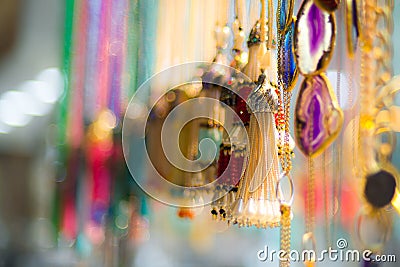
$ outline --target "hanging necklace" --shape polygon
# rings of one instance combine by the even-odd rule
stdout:
[[[392,73],[392,67],[391,63],[392,53],[391,35],[393,30],[393,19],[392,15],[393,1],[364,1],[363,12],[363,33],[361,41],[361,92],[359,131],[360,135],[360,154],[361,158],[360,169],[363,181],[365,205],[361,210],[357,220],[357,231],[359,240],[362,246],[371,250],[375,253],[379,253],[387,240],[391,230],[392,220],[387,208],[394,200],[398,191],[396,182],[398,175],[396,170],[390,162],[394,144],[394,135],[390,125],[390,121],[383,119],[378,120],[380,111],[388,109],[392,104],[393,96],[388,89]],[[365,221],[371,221],[376,223],[376,230],[381,231],[381,237],[374,245],[365,238]]]
[[[277,67],[278,73],[278,83],[277,90],[279,105],[276,121],[279,138],[278,144],[279,150],[279,156],[283,172],[279,181],[276,192],[283,191],[279,186],[281,181],[284,177],[288,178],[291,185],[292,195],[294,190],[293,183],[290,173],[292,165],[291,160],[293,155],[294,144],[291,145],[290,129],[289,127],[291,92],[298,78],[298,73],[294,58],[292,47],[294,24],[295,19],[293,17],[294,0],[286,1],[278,0],[277,19],[278,53]],[[286,267],[290,266],[289,256],[291,244],[291,201],[287,202],[280,200],[281,221],[280,244],[280,249],[285,252],[284,256],[280,260],[280,267]]]
[[[329,81],[323,72],[325,71],[330,61],[333,51],[336,33],[336,27],[334,14],[321,9],[311,0],[304,0],[299,11],[295,27],[294,49],[296,57],[296,61],[299,71],[305,78],[301,84],[295,110],[295,133],[296,141],[300,151],[308,157],[308,169],[306,199],[306,232],[303,238],[303,246],[305,247],[310,243],[315,249],[315,238],[314,234],[315,222],[315,187],[314,166],[313,157],[321,153],[330,145],[340,132],[343,122],[343,115]],[[304,263],[312,267],[315,263],[315,259],[310,259],[312,260]]]
[[[342,165],[342,152],[344,151],[343,142],[343,136],[341,136],[336,140],[336,144],[332,148],[332,196],[333,198],[332,205],[329,209],[329,189],[327,184],[324,185],[325,211],[325,219],[327,247],[332,247],[331,238],[335,236],[336,226],[340,224],[341,205],[335,203],[341,203],[343,170]],[[342,64],[343,35],[341,31],[336,37],[338,54],[337,58],[336,85],[336,95],[338,100],[338,104],[340,107],[341,96]],[[343,17],[343,9],[337,10],[338,21],[342,21]],[[324,180],[327,181],[326,172],[326,162],[323,163],[322,167],[324,175]],[[329,222],[331,217],[333,220],[333,228],[331,229]],[[325,149],[323,156],[325,158],[327,151]],[[338,215],[334,216],[331,212],[334,212]]]
[[[257,22],[250,35],[249,42],[249,62],[245,68],[245,72],[254,80],[257,74],[258,78],[255,88],[251,88],[251,92],[248,97],[249,129],[248,127],[249,143],[249,149],[245,158],[244,167],[238,190],[238,195],[232,209],[232,220],[240,226],[275,227],[279,226],[280,218],[279,203],[276,194],[277,183],[279,178],[278,171],[278,158],[276,140],[275,122],[273,114],[277,111],[277,98],[274,87],[271,82],[276,74],[275,64],[271,64],[272,56],[272,1],[269,1],[269,17],[268,34],[269,40],[266,40],[266,2],[262,1],[261,17],[259,22]]]
[[[247,44],[249,51],[248,61],[242,72],[253,81],[251,82],[255,82],[260,72],[259,64],[257,58],[257,53],[261,42],[260,38],[261,34],[259,21],[257,21],[250,33]],[[237,136],[249,136],[250,113],[249,113],[246,100],[248,97],[254,83],[249,82],[249,83],[244,82],[238,89],[235,106],[235,110],[245,128],[239,127],[237,129]],[[229,216],[228,215],[229,221],[235,224],[243,225],[244,208],[246,187],[243,178],[245,169],[242,168],[236,196],[233,203],[231,204]],[[232,140],[232,148],[242,154],[243,158],[243,167],[247,165],[249,149],[249,144],[246,142],[248,138],[238,138],[237,141]]]
[[[291,91],[295,85],[298,77],[298,73],[292,48],[293,33],[295,20],[292,15],[293,10],[294,0],[290,1],[278,1],[277,19],[278,39],[278,58],[277,62],[278,78],[278,85],[276,91],[278,95],[279,104],[278,113],[276,119],[277,128],[280,135],[278,145],[281,164],[284,173],[289,174],[292,166],[291,161],[294,145],[290,136],[290,126],[289,128],[290,111]]]
[[[211,213],[214,219],[224,220],[230,217],[230,208],[236,197],[237,188],[242,169],[245,149],[246,130],[240,120],[234,117],[230,137],[225,130],[224,133],[218,159],[217,177],[222,180],[222,185],[217,186],[213,197],[216,201],[213,202]],[[226,86],[222,88],[220,101],[229,107],[234,108],[237,100],[236,90],[241,83],[243,78],[239,72],[243,65],[247,60],[243,52],[244,32],[239,17],[239,10],[240,10],[238,1],[235,1],[235,19],[232,25],[232,30],[234,34],[234,41],[232,51],[233,59],[230,65],[235,68],[238,72],[232,71],[232,75]]]
[[[222,129],[225,113],[225,108],[218,103],[208,109],[214,114],[210,114],[210,118],[216,118],[215,121],[220,121],[220,124],[212,126],[213,129],[204,129],[204,125],[200,125],[200,135],[204,138],[206,134],[213,130],[213,135],[206,136],[210,138],[217,136],[219,137],[213,141],[220,146],[218,162],[215,163],[216,173],[212,172],[210,176],[220,179],[214,193],[211,213],[214,219],[218,218],[222,220],[226,220],[228,209],[227,204],[232,202],[229,198],[233,198],[236,190],[231,190],[235,185],[235,179],[226,171],[231,157],[232,147],[227,132],[223,133]],[[213,62],[214,63],[210,70],[203,76],[203,80],[210,81],[219,85],[203,83],[203,96],[218,99],[223,103],[230,107],[234,104],[234,94],[231,89],[231,84],[234,79],[231,72],[227,73],[220,72],[221,65],[225,66],[229,64],[228,56],[226,52],[230,35],[230,29],[227,25],[220,27],[217,22],[215,35],[217,46],[217,54]],[[240,50],[235,51],[240,55]],[[227,7],[222,10],[229,10]],[[209,181],[212,182],[211,178]]]

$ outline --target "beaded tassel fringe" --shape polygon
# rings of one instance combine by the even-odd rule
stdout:
[[[255,226],[259,228],[274,227],[279,226],[280,220],[280,205],[276,195],[276,187],[279,176],[278,156],[277,151],[275,125],[273,113],[277,110],[277,99],[274,91],[270,84],[266,80],[264,75],[261,75],[257,86],[249,96],[249,103],[251,115],[249,129],[249,134],[250,150],[245,158],[244,169],[238,190],[237,197],[233,205],[231,213],[231,221],[241,226]]]

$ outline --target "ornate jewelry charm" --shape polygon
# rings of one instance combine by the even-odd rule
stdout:
[[[297,66],[301,74],[305,76],[318,74],[324,71],[329,63],[332,56],[335,42],[336,30],[334,13],[329,13],[320,9],[312,0],[305,0],[300,8],[298,17],[296,22],[295,29],[294,47]]]
[[[323,74],[320,75],[309,77],[304,80],[300,88],[295,110],[295,138],[300,150],[307,156],[314,156],[329,146],[339,133],[342,127],[343,121],[343,114],[338,105],[336,97],[331,88],[330,83],[326,76]]]

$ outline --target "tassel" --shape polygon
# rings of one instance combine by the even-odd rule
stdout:
[[[259,228],[274,227],[279,226],[280,218],[280,209],[279,202],[276,196],[276,187],[279,177],[279,171],[275,124],[273,113],[277,111],[277,97],[273,88],[267,80],[264,74],[259,76],[258,86],[251,93],[248,100],[251,114],[250,118],[249,133],[250,150],[245,158],[244,169],[238,190],[238,196],[232,208],[232,220],[242,226],[255,226]]]

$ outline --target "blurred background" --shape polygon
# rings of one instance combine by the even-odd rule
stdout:
[[[163,205],[144,194],[131,177],[124,161],[121,145],[121,121],[130,98],[141,84],[152,75],[173,65],[193,61],[212,61],[216,52],[214,34],[216,25],[232,24],[234,16],[234,1],[214,0],[62,0],[0,0],[0,266],[136,266],[140,267],[251,266],[272,265],[258,260],[257,252],[267,246],[271,249],[279,249],[279,229],[263,229],[241,228],[212,220],[208,205],[191,220],[179,218],[176,208]],[[352,176],[351,168],[343,163],[341,198],[332,219],[334,239],[346,237],[351,247],[356,247],[355,219],[360,206],[359,180]],[[292,242],[294,248],[300,249],[304,228],[303,191],[305,158],[297,151],[294,168],[296,188]],[[259,0],[242,0],[240,17],[247,37],[258,16]],[[335,56],[328,73],[333,81],[339,68],[347,69],[343,32],[339,34]],[[393,230],[385,250],[385,254],[395,254],[400,261],[400,227],[398,214],[394,214]],[[317,193],[317,246],[323,248],[326,228],[323,215],[322,199]],[[393,44],[400,43],[400,2],[395,2]],[[400,48],[394,44],[393,66],[395,75],[400,73]],[[351,132],[344,130],[340,138],[344,141],[342,147],[351,147]],[[362,263],[345,263],[325,262],[325,266],[361,266]],[[396,148],[393,161],[400,169],[400,147]],[[165,85],[154,87],[153,91],[163,91],[169,87],[167,79]],[[327,162],[327,168],[333,173],[335,162]],[[386,263],[381,266],[399,266],[399,263]],[[317,159],[317,174],[322,162]],[[322,183],[318,180],[319,192],[322,192]],[[296,1],[295,13],[300,1]],[[138,152],[137,161],[143,155]],[[292,266],[303,266],[302,262]],[[347,90],[348,84],[342,87]]]

